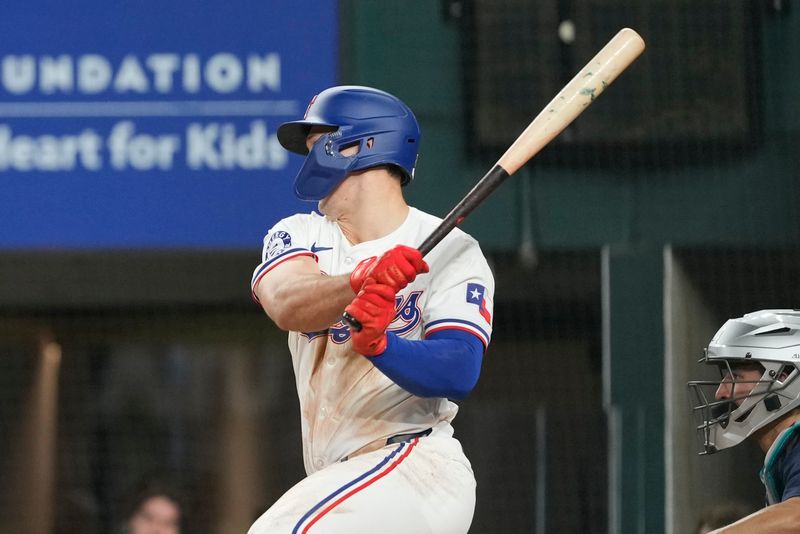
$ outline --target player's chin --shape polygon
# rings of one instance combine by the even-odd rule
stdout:
[[[340,207],[341,203],[334,199],[332,199],[330,195],[318,201],[318,211],[329,220],[338,221],[342,215],[343,210]]]
[[[336,210],[333,208],[332,203],[329,196],[328,196],[318,201],[318,211],[327,218],[335,221],[337,218]]]

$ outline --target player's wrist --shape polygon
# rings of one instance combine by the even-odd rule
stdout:
[[[352,347],[354,351],[366,357],[370,358],[380,356],[386,351],[388,344],[388,337],[385,331],[377,335],[373,334],[369,334],[362,332],[353,332],[351,336],[352,342]]]
[[[363,347],[355,347],[357,352],[368,358],[372,358],[380,356],[385,353],[388,343],[388,336],[384,333],[383,335],[372,340]]]
[[[392,332],[386,331],[380,339],[380,343],[373,352],[374,353],[365,356],[372,358],[379,358],[391,351],[391,347],[395,344],[396,340],[396,335]]]

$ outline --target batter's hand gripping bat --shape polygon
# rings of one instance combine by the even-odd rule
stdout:
[[[442,239],[509,177],[524,165],[570,124],[644,51],[645,42],[633,29],[625,28],[617,33],[561,90],[552,100],[533,120],[507,150],[490,171],[485,174],[469,192],[450,212],[417,249],[424,255],[431,251]],[[346,312],[342,318],[354,331],[361,331],[361,325]]]

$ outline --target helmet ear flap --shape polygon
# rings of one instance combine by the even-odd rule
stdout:
[[[344,180],[357,160],[357,156],[345,156],[339,148],[335,147],[331,134],[323,134],[312,147],[294,181],[295,195],[302,200],[319,200],[325,197],[340,183]],[[355,146],[359,145],[356,141]]]
[[[780,409],[782,405],[779,398],[777,394],[772,394],[764,398],[764,405],[768,412],[773,412]]]
[[[366,147],[366,143],[362,143],[362,140],[357,140],[352,142],[344,144],[337,149],[338,153],[344,157],[351,157],[356,156],[361,153],[362,145]]]

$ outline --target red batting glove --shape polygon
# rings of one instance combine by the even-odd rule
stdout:
[[[350,275],[350,284],[355,294],[358,294],[366,279],[368,273],[373,265],[378,260],[377,256],[373,256],[360,261]]]
[[[351,288],[357,293],[361,289],[368,278],[372,278],[376,283],[388,285],[393,288],[395,293],[404,288],[416,278],[417,274],[426,273],[430,270],[418,249],[402,245],[398,245],[384,253],[379,259],[368,258],[359,263],[356,268],[351,274],[350,281]]]
[[[345,311],[362,324],[362,329],[358,332],[351,330],[352,345],[355,351],[366,356],[374,356],[383,353],[386,348],[387,342],[386,330],[395,316],[395,292],[393,288],[387,285],[378,283],[368,283],[358,294],[354,300],[346,307]]]

